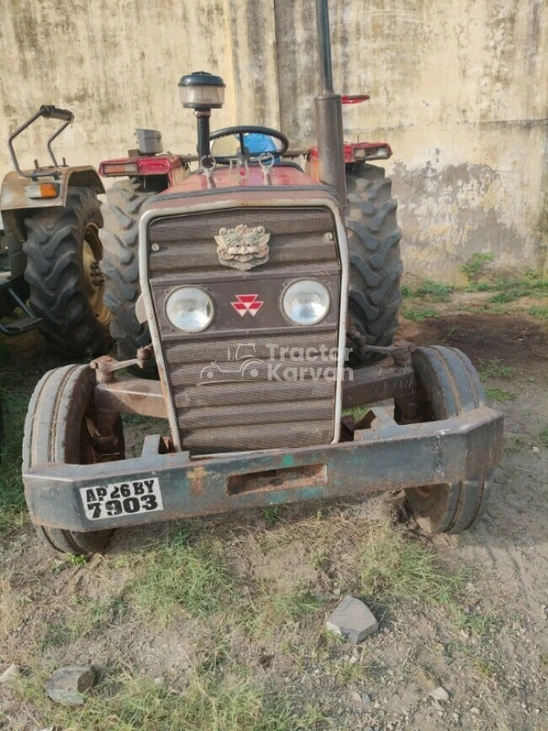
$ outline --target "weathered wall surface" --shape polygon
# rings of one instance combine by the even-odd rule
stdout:
[[[459,276],[459,266],[475,252],[493,252],[501,269],[518,270],[546,267],[548,163],[547,145],[548,69],[547,9],[543,0],[452,0],[443,3],[432,0],[331,0],[335,86],[344,93],[370,92],[371,102],[345,110],[346,139],[385,139],[391,143],[395,154],[387,164],[400,205],[400,221],[404,234],[404,257],[409,273],[455,281]],[[192,153],[195,139],[193,117],[179,105],[177,82],[182,74],[200,68],[221,74],[227,83],[227,102],[224,110],[214,113],[213,127],[254,122],[282,128],[296,145],[314,140],[313,103],[317,73],[313,0],[71,0],[0,0],[0,140],[43,102],[72,108],[77,118],[59,147],[70,163],[98,163],[101,158],[119,155],[133,145],[134,126],[161,128],[166,149]],[[23,160],[30,164],[43,140],[41,126],[17,144]],[[10,168],[7,148],[1,145],[0,175]]]

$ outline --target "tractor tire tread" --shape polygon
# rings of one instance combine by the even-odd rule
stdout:
[[[93,356],[106,352],[110,339],[106,328],[101,325],[92,309],[82,286],[82,260],[81,251],[84,227],[91,222],[99,228],[104,224],[97,195],[86,187],[70,187],[65,206],[35,212],[25,220],[27,238],[23,245],[27,263],[24,276],[29,288],[29,300],[32,311],[43,320],[40,329],[48,342],[54,347],[72,357]]]
[[[101,267],[106,279],[105,303],[112,314],[110,328],[111,334],[116,343],[119,357],[126,359],[135,357],[137,349],[146,345],[151,341],[148,325],[139,323],[136,316],[136,303],[141,292],[139,278],[138,233],[139,219],[143,204],[156,193],[143,191],[138,181],[124,180],[114,184],[107,192],[107,203],[102,207],[105,225],[100,234],[104,252]]]
[[[398,313],[401,303],[400,280],[403,269],[399,248],[401,232],[396,223],[397,202],[391,195],[391,180],[385,177],[382,168],[360,165],[347,174],[348,202],[347,225],[350,254],[349,299],[349,315],[352,326],[364,335],[368,344],[386,346],[392,344],[398,325]],[[377,359],[360,357],[360,364],[365,365]]]

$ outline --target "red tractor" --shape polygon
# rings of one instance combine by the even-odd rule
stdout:
[[[502,415],[486,406],[484,393],[475,369],[462,351],[440,346],[417,349],[404,342],[392,344],[397,325],[401,266],[391,185],[381,170],[357,160],[370,146],[343,147],[341,97],[332,90],[327,0],[317,0],[322,89],[315,99],[318,148],[307,152],[307,171],[288,158],[288,141],[283,133],[263,127],[237,126],[209,133],[210,113],[223,104],[224,84],[219,77],[200,72],[183,77],[180,83],[183,106],[194,110],[198,123],[198,170],[189,175],[183,159],[150,154],[102,164],[103,174],[124,172],[132,177],[111,193],[109,212],[120,226],[103,235],[106,277],[118,284],[109,303],[122,329],[131,323],[126,342],[142,343],[128,361],[102,356],[88,365],[71,365],[48,372],[39,383],[29,405],[23,451],[23,476],[30,515],[41,536],[57,551],[85,554],[106,549],[115,528],[296,501],[400,490],[423,528],[430,532],[459,532],[472,526],[482,514],[488,498],[491,471],[501,457]],[[140,458],[124,459],[123,412],[165,418],[166,432],[146,437]],[[144,366],[155,356],[158,381],[118,373],[130,365]]]
[[[368,360],[368,355],[360,351],[360,342],[382,345],[390,345],[397,327],[397,313],[401,300],[399,285],[402,268],[398,245],[401,235],[396,222],[396,202],[391,195],[391,182],[381,167],[369,165],[370,161],[387,159],[393,154],[390,146],[382,141],[343,144],[344,169],[348,199],[346,215],[351,253],[352,274],[349,293],[353,332],[364,337],[365,342],[352,338],[355,348],[352,357],[354,363],[360,352],[362,361]],[[209,146],[199,141],[197,155],[162,154],[161,134],[154,130],[137,129],[138,149],[128,151],[128,157],[100,162],[99,171],[103,177],[128,177],[107,189],[107,205],[103,206],[104,226],[100,233],[104,252],[101,267],[106,279],[105,303],[112,314],[110,328],[120,357],[132,358],[136,349],[150,343],[148,324],[137,319],[136,308],[140,293],[138,251],[138,225],[142,210],[149,199],[182,183],[190,174],[190,165],[210,156]],[[281,134],[275,130],[247,126],[219,130],[210,135],[200,127],[200,140],[210,139],[213,144],[213,161],[224,165],[228,156],[217,152],[220,147],[216,141],[235,142],[240,132],[248,149],[254,133],[269,137]],[[284,135],[276,139],[284,140],[276,155],[286,160],[304,159],[304,172],[316,182],[320,182],[320,161],[318,145],[307,149],[291,149]],[[370,99],[367,95],[341,96],[342,104],[356,104]],[[202,72],[191,76],[194,81],[209,82],[218,78]],[[201,110],[198,120],[201,125],[206,117]]]

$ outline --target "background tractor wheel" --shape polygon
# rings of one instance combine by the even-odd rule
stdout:
[[[53,462],[64,464],[88,464],[124,458],[124,445],[121,418],[117,417],[112,430],[113,438],[107,443],[102,439],[100,445],[94,442],[96,419],[93,397],[94,387],[93,371],[86,365],[70,365],[47,372],[36,386],[30,402],[25,424],[23,447],[23,465],[26,469],[42,463]],[[104,530],[93,532],[75,532],[36,525],[36,530],[45,543],[58,552],[79,555],[85,555],[104,550],[112,538],[114,530]]]
[[[113,185],[107,192],[107,204],[103,206],[104,224],[101,235],[104,253],[101,267],[106,279],[105,302],[112,314],[110,329],[112,337],[116,343],[118,355],[121,359],[135,358],[137,349],[150,343],[149,326],[138,322],[135,311],[136,302],[140,294],[138,248],[138,225],[142,207],[147,200],[157,193],[153,191],[144,191],[138,180],[124,180]]]
[[[23,245],[27,260],[25,278],[29,288],[29,302],[34,313],[43,320],[40,329],[48,341],[56,348],[71,357],[92,356],[107,352],[110,340],[108,330],[110,315],[103,302],[104,279],[98,266],[103,253],[98,231],[103,224],[99,200],[94,192],[84,187],[70,187],[65,206],[37,211],[25,220],[27,239]]]
[[[348,317],[349,321],[348,344],[352,349],[351,363],[363,365],[373,361],[375,357],[360,354],[360,344],[365,342],[370,345],[386,346],[391,344],[398,326],[398,312],[401,302],[400,280],[403,269],[399,247],[401,232],[396,223],[397,202],[391,195],[391,180],[385,177],[385,172],[382,168],[370,165],[358,164],[347,175],[348,207],[346,220],[350,253],[350,267]]]
[[[413,353],[413,364],[419,383],[420,393],[419,412],[413,420],[422,422],[450,418],[485,405],[485,394],[477,373],[467,356],[458,349],[441,346],[417,348]],[[490,492],[490,474],[485,473],[458,483],[451,483],[407,489],[406,499],[421,528],[429,533],[459,533],[473,526],[483,516]],[[405,403],[400,406],[396,400],[396,420],[405,424]]]

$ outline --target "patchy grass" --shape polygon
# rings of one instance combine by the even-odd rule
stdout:
[[[423,543],[391,525],[389,511],[381,500],[374,518],[369,504],[366,519],[359,504],[324,507],[326,519],[316,511],[293,522],[290,517],[266,529],[261,519],[253,533],[199,519],[189,529],[171,528],[163,541],[150,547],[77,567],[66,561],[60,571],[38,569],[25,580],[34,587],[40,576],[46,591],[34,605],[38,615],[36,641],[23,663],[29,672],[20,681],[13,706],[19,717],[32,717],[37,728],[47,726],[74,731],[185,729],[192,731],[280,731],[356,727],[357,720],[332,715],[333,699],[346,697],[350,689],[380,683],[384,653],[398,638],[399,628],[418,616],[424,626],[443,626],[444,635],[455,644],[458,662],[474,663],[475,658],[458,649],[461,629],[478,637],[491,636],[492,626],[476,606],[469,614],[466,609],[482,594],[483,585],[466,571],[451,568]],[[51,704],[45,697],[42,684],[50,671],[75,654],[87,653],[101,665],[101,682],[87,697],[84,708],[72,710]],[[386,629],[355,649],[324,631],[325,616],[346,592],[361,597],[372,607]],[[164,661],[158,650],[147,653],[160,633],[162,643],[173,641],[173,654],[168,649]],[[17,625],[10,630],[10,641],[22,642]],[[73,587],[65,599],[57,593],[58,587]],[[47,604],[54,586],[55,605]],[[312,566],[319,573],[315,579],[309,572]]]
[[[452,285],[427,279],[419,285],[414,288],[407,286],[402,287],[402,296],[405,298],[414,298],[436,303],[443,302],[450,302],[453,289]]]
[[[500,360],[495,358],[496,359],[486,360],[481,359],[479,365],[479,371],[480,379],[484,382],[491,378],[510,379],[515,375],[516,367],[506,366]]]
[[[439,313],[435,309],[426,307],[405,307],[402,312],[402,316],[407,319],[416,322],[422,322],[429,318],[435,318],[439,317]]]
[[[489,299],[489,302],[496,304],[502,303],[502,304],[516,301],[521,298],[529,295],[529,290],[509,289],[510,290],[502,291],[498,292]]]
[[[497,292],[490,301],[503,303],[510,302],[525,296],[536,297],[543,297],[548,296],[548,279],[544,278],[540,272],[528,271],[521,277],[496,277],[490,281],[469,281],[468,285],[462,289],[465,291],[472,292]]]
[[[397,532],[386,531],[367,543],[360,557],[359,580],[359,591],[371,605],[382,605],[392,607],[403,602],[419,601],[428,604],[449,604],[458,601],[463,592],[468,575],[463,571],[452,573],[442,566],[437,555],[431,550]]]
[[[538,319],[543,320],[548,320],[548,306],[542,306],[534,306],[528,309],[527,310],[527,314]]]
[[[502,389],[498,388],[486,388],[486,396],[488,400],[503,403],[516,399],[516,395]]]
[[[302,626],[313,623],[318,617],[318,610],[325,605],[325,600],[313,594],[310,587],[305,586],[297,587],[293,592],[279,593],[273,593],[270,585],[265,583],[261,588],[261,596],[254,598],[252,604],[247,625],[252,634],[260,638],[276,636],[283,631],[283,627],[289,623],[295,623]]]
[[[5,367],[9,362],[10,358],[10,354],[9,349],[4,343],[0,343],[0,369]]]
[[[21,476],[21,446],[24,422],[30,392],[27,384],[19,379],[16,374],[2,374],[0,385],[0,396],[4,428],[0,446],[0,534],[21,525],[23,519],[24,505],[23,486]]]
[[[17,364],[12,362],[11,353],[2,343],[2,368],[0,364],[0,408],[3,425],[3,438],[0,438],[0,536],[22,525],[26,516],[21,469],[22,462],[21,451],[25,419],[29,400],[38,381],[45,372],[63,363],[57,356],[46,356],[38,360],[30,367],[26,366],[24,370],[17,369]]]
[[[83,708],[74,710],[51,704],[45,697],[42,686],[46,673],[19,682],[18,694],[22,702],[37,705],[48,722],[56,727],[81,731],[104,731],[109,728],[118,731],[158,731],[162,729],[188,729],[194,731],[301,731],[313,728],[319,717],[312,707],[297,717],[288,695],[268,692],[241,668],[233,667],[229,673],[204,676],[194,671],[186,682],[155,682],[126,669],[112,670],[88,696]]]
[[[135,576],[125,591],[125,598],[137,612],[153,618],[164,625],[181,610],[189,616],[206,617],[219,611],[235,597],[238,581],[233,569],[229,564],[220,541],[204,538],[193,544],[189,543],[189,537],[182,526],[178,526],[163,542],[140,554],[129,554],[118,559],[120,565],[128,563]]]
[[[539,434],[540,439],[543,445],[548,447],[548,426],[542,429]]]

